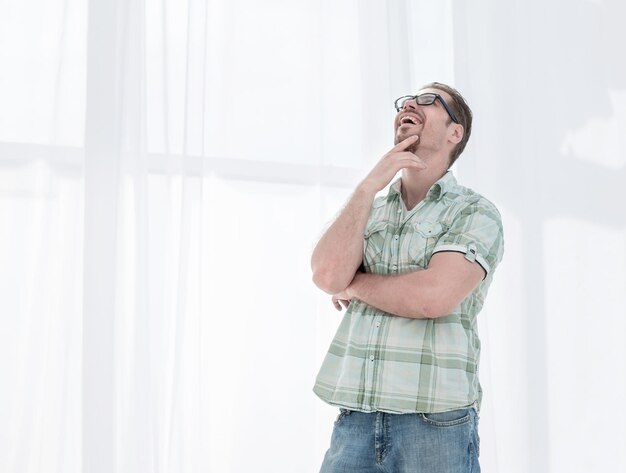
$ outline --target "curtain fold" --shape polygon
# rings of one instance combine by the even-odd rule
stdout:
[[[179,472],[318,471],[337,411],[316,399],[311,390],[314,377],[340,320],[329,299],[310,283],[309,257],[314,244],[364,174],[392,145],[393,100],[432,80],[452,83],[465,95],[475,114],[473,136],[454,170],[460,182],[481,192],[502,210],[507,250],[479,321],[483,348],[481,379],[485,393],[481,422],[483,472],[620,471],[626,469],[624,415],[607,410],[626,397],[625,347],[626,217],[619,194],[626,181],[624,153],[626,66],[615,59],[626,34],[619,24],[626,8],[615,0],[512,4],[483,0],[469,4],[446,1],[317,0],[257,2],[250,0],[26,0],[6,6],[0,19],[0,310],[0,472]]]

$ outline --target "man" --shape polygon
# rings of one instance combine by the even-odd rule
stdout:
[[[321,473],[402,473],[406,472],[449,473],[479,472],[477,421],[481,398],[478,370],[480,350],[476,318],[503,253],[503,236],[500,216],[493,204],[475,192],[457,184],[449,168],[462,152],[471,134],[472,112],[457,90],[441,83],[430,83],[413,96],[406,96],[396,100],[395,145],[375,166],[355,190],[348,203],[317,244],[312,256],[313,280],[318,287],[331,295],[336,309],[348,308],[318,375],[313,391],[323,400],[340,408]],[[383,197],[375,197],[401,170],[401,176]]]

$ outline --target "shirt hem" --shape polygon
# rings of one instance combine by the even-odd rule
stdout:
[[[325,403],[334,407],[365,413],[382,412],[392,414],[428,414],[443,413],[461,409],[466,409],[471,408],[475,409],[477,413],[480,412],[480,407],[477,400],[469,404],[450,405],[442,408],[418,410],[410,409],[393,409],[389,407],[381,406],[374,408],[364,408],[360,405],[347,402],[340,402],[334,401],[324,396],[314,386],[313,391],[316,396]]]

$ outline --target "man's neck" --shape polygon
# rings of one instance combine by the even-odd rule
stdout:
[[[425,198],[431,186],[445,175],[447,169],[428,169],[423,171],[405,168],[402,172],[401,181],[401,195],[407,209],[409,211]]]

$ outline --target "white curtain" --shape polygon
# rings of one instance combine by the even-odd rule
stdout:
[[[626,397],[626,217],[620,194],[626,183],[626,64],[618,58],[626,34],[620,26],[626,7],[616,1],[499,2],[316,0],[256,2],[252,0],[25,0],[3,3],[0,18],[0,361],[0,472],[316,472],[330,438],[335,411],[311,394],[313,379],[340,317],[310,281],[309,254],[316,240],[364,173],[392,144],[393,99],[433,80],[451,83],[463,91],[475,113],[474,134],[455,171],[459,180],[486,195],[502,209],[507,250],[480,318],[483,347],[481,375],[486,397],[481,415],[481,459],[484,472],[555,472],[626,471],[626,416],[620,408]]]

